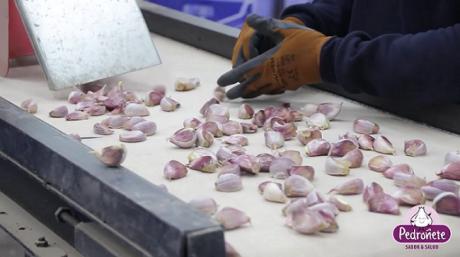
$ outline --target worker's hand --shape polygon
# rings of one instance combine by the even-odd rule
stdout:
[[[232,99],[240,97],[247,98],[252,98],[264,94],[278,94],[282,93],[286,90],[295,90],[301,86],[307,84],[320,83],[319,61],[321,48],[329,38],[321,33],[303,26],[269,18],[265,18],[257,15],[250,15],[247,20],[247,24],[251,27],[258,33],[270,38],[275,42],[279,42],[274,47],[264,53],[259,55],[236,67],[221,76],[218,80],[218,84],[223,87],[238,83],[239,84],[227,92],[228,98]]]

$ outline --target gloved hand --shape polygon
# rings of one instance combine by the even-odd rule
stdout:
[[[239,65],[221,76],[218,80],[219,86],[225,87],[236,83],[240,83],[227,92],[227,97],[231,99],[240,97],[247,98],[252,98],[264,94],[278,94],[282,93],[286,90],[295,90],[301,86],[307,84],[320,83],[319,61],[321,48],[330,38],[317,31],[298,25],[256,15],[252,15],[247,18],[247,24],[260,34],[270,38],[275,42],[279,42],[275,46],[264,53],[257,56]]]

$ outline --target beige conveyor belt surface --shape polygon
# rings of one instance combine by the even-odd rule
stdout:
[[[244,190],[233,193],[223,193],[214,191],[214,183],[217,175],[190,171],[186,178],[170,182],[162,177],[163,165],[172,158],[185,163],[190,150],[177,149],[165,139],[181,127],[185,118],[200,116],[198,111],[202,104],[211,97],[217,77],[230,68],[229,61],[217,56],[156,35],[155,40],[164,64],[156,67],[116,78],[124,81],[126,88],[143,96],[153,85],[160,84],[168,85],[168,95],[178,100],[182,106],[175,112],[169,113],[163,112],[157,107],[149,108],[151,113],[147,119],[155,121],[159,128],[158,133],[142,143],[127,144],[128,154],[124,166],[130,169],[154,184],[165,184],[171,193],[186,201],[196,197],[212,196],[221,207],[230,206],[244,210],[252,218],[252,225],[225,233],[227,239],[244,257],[317,256],[331,257],[392,256],[460,256],[460,218],[441,214],[441,221],[450,226],[452,233],[450,242],[440,245],[440,250],[406,250],[392,239],[392,230],[396,225],[409,223],[403,216],[410,208],[402,207],[400,216],[387,215],[368,212],[361,195],[343,197],[354,207],[352,212],[341,214],[336,218],[340,227],[337,233],[308,236],[298,234],[285,226],[281,211],[284,205],[264,201],[257,191],[257,184],[271,178],[265,173],[253,177],[245,176],[243,180]],[[460,148],[460,137],[375,110],[340,97],[311,88],[306,88],[280,96],[249,101],[257,109],[287,101],[299,107],[306,103],[343,102],[343,109],[337,121],[332,122],[332,128],[324,132],[324,137],[330,141],[336,141],[339,134],[352,130],[352,121],[358,117],[369,119],[381,124],[381,132],[389,138],[396,147],[397,155],[391,157],[394,163],[409,163],[418,175],[430,180],[437,179],[435,172],[442,167],[445,153]],[[39,66],[13,68],[7,78],[0,78],[0,95],[18,105],[25,99],[31,97],[38,102],[39,108],[36,116],[65,133],[77,133],[83,136],[93,136],[92,126],[106,117],[92,117],[88,120],[68,122],[63,119],[48,118],[48,112],[53,108],[66,102],[55,98],[48,88]],[[334,177],[326,175],[323,170],[325,157],[304,158],[304,164],[313,166],[316,170],[314,184],[320,192],[325,193],[339,183],[355,177],[363,178],[366,184],[376,181],[382,185],[387,193],[392,193],[397,189],[389,179],[367,169],[367,161],[378,153],[365,151],[364,167],[352,170],[348,177]],[[416,138],[425,140],[428,147],[428,156],[412,158],[403,155],[403,141]],[[203,85],[192,92],[174,92],[173,87],[174,79],[181,77],[199,77]],[[248,152],[254,154],[271,151],[264,146],[263,132],[248,136],[249,140]],[[118,142],[119,130],[114,135],[82,141],[95,150]],[[287,141],[285,149],[303,150],[298,141]],[[231,115],[235,120],[240,101],[227,103],[231,108]],[[222,139],[217,139],[212,149],[216,150]],[[300,122],[299,128],[305,127],[305,122]]]

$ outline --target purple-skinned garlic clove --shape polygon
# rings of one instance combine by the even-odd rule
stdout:
[[[221,146],[218,150],[216,154],[218,160],[223,163],[232,159],[239,155],[245,154],[245,150],[243,147],[235,145],[230,145],[226,146]]]
[[[198,198],[195,198],[189,201],[189,205],[203,213],[207,214],[208,215],[212,215],[217,212],[218,206],[215,200],[209,197],[202,197]]]
[[[262,195],[264,199],[270,202],[283,203],[287,202],[287,198],[284,193],[283,191],[277,184],[273,183],[269,183],[265,185],[263,191],[262,190]]]
[[[258,174],[260,171],[260,165],[258,161],[257,157],[247,154],[243,154],[238,156],[231,158],[229,162],[238,164],[241,170],[247,173],[254,175]]]
[[[222,124],[222,130],[223,134],[229,136],[237,134],[241,134],[244,132],[240,123],[236,121],[228,121]]]
[[[331,144],[324,139],[315,139],[311,141],[310,141],[304,148],[306,155],[310,157],[321,156],[325,156],[329,153],[331,146]]]
[[[284,191],[287,197],[303,197],[307,196],[310,192],[314,190],[314,187],[312,183],[307,179],[301,176],[297,175],[290,175],[284,182]]]
[[[217,86],[214,90],[214,98],[215,98],[221,102],[223,102],[225,99],[226,95],[226,91],[224,87]]]
[[[226,163],[226,164],[218,168],[217,167],[218,176],[220,176],[226,174],[234,174],[240,176],[241,172],[240,166],[238,164],[234,163]]]
[[[126,156],[126,149],[124,145],[120,144],[121,145],[116,145],[105,147],[102,149],[100,153],[96,153],[97,158],[108,167],[119,167],[124,160]]]
[[[89,118],[89,116],[86,112],[78,111],[73,111],[75,112],[71,112],[66,115],[65,118],[68,121],[74,121],[85,120]]]
[[[225,138],[223,142],[227,144],[232,145],[247,146],[248,144],[248,140],[245,136],[241,135],[233,135],[226,138]]]
[[[164,177],[169,180],[174,180],[182,178],[186,176],[188,171],[186,166],[183,164],[175,160],[170,160],[165,166],[163,170]]]
[[[175,90],[180,92],[193,90],[194,89],[200,86],[200,80],[197,78],[177,78],[175,82]]]
[[[124,132],[119,135],[119,139],[121,142],[132,143],[141,142],[146,140],[146,136],[143,132],[139,131],[127,131],[129,132]]]
[[[295,150],[286,150],[284,151],[279,153],[279,156],[282,157],[290,159],[294,162],[295,165],[301,165],[303,161],[303,158],[300,152]]]
[[[266,121],[266,116],[264,110],[260,110],[254,114],[252,122],[255,125],[260,128],[263,127]]]
[[[169,141],[174,144],[180,148],[182,148],[186,149],[195,147],[197,139],[197,136],[194,129],[190,128],[185,128],[179,130],[175,132],[173,136],[169,138]]]
[[[366,186],[364,189],[363,194],[363,198],[364,202],[368,202],[370,198],[374,197],[375,195],[382,194],[384,193],[383,189],[380,184],[376,183],[377,182],[372,182],[371,184]]]
[[[280,157],[282,158],[277,158],[272,161],[270,165],[269,170],[271,177],[278,179],[284,179],[288,177],[289,177],[289,171],[295,164],[291,159]]]
[[[124,109],[124,114],[131,117],[134,116],[147,116],[151,114],[149,112],[145,105],[140,104],[136,103],[128,103]]]
[[[447,179],[436,179],[438,180],[430,181],[428,184],[428,185],[439,189],[446,192],[451,192],[457,195],[459,194],[459,190],[460,186],[455,183],[454,181]]]
[[[280,132],[272,131],[266,131],[264,132],[265,144],[266,146],[271,149],[274,150],[278,149],[284,146],[285,141],[283,136]]]
[[[397,200],[393,197],[390,195],[383,193],[379,194],[377,194],[372,197],[368,200],[368,205],[369,211],[379,213],[395,215],[399,215],[400,213],[398,200]]]
[[[419,156],[426,155],[427,149],[426,145],[422,140],[416,139],[411,140],[405,141],[404,146],[404,151],[407,156],[411,156],[414,157]]]
[[[383,172],[384,177],[391,179],[393,179],[393,178],[396,173],[413,174],[414,174],[414,172],[412,168],[407,164],[396,164],[387,169]]]
[[[93,131],[95,134],[102,135],[111,135],[115,132],[108,127],[100,123],[95,123],[93,127]]]
[[[331,146],[329,154],[331,156],[338,157],[342,157],[347,153],[358,148],[358,146],[352,141],[348,139],[342,139],[335,143],[331,143]]]
[[[55,108],[51,111],[49,112],[49,116],[55,118],[63,118],[68,114],[68,110],[67,106],[66,106],[62,105],[64,106],[59,106]]]
[[[258,128],[256,125],[250,123],[246,123],[242,122],[243,123],[240,123],[242,128],[243,134],[253,134],[257,132]]]
[[[370,170],[383,173],[384,172],[388,169],[393,166],[393,164],[391,160],[388,156],[380,155],[379,155],[370,159],[368,163],[368,166]]]
[[[292,110],[290,111],[292,116],[293,116],[295,122],[299,122],[303,120],[304,116],[304,115],[301,111],[297,110]]]
[[[315,172],[314,168],[311,166],[291,166],[291,167],[288,171],[289,176],[294,175],[298,175],[303,177],[311,181],[313,181]]]
[[[350,171],[350,167],[351,163],[349,161],[341,159],[331,157],[327,157],[325,164],[325,171],[328,175],[337,176],[346,176],[348,175]]]
[[[84,97],[84,93],[80,91],[71,91],[69,94],[67,99],[69,103],[74,104],[76,104],[80,102],[83,98]]]
[[[349,132],[347,132],[344,134],[339,135],[339,140],[343,140],[346,139],[351,141],[357,146],[359,146],[358,137],[358,136],[353,134]]]
[[[256,156],[258,160],[260,167],[260,172],[269,172],[269,169],[271,164],[274,159],[277,159],[272,155],[267,153],[263,153]]]
[[[281,191],[282,189],[282,184],[277,182],[269,181],[263,181],[265,182],[261,182],[258,186],[258,191],[262,196],[265,189],[268,184],[273,184],[277,186]]]
[[[324,114],[329,120],[332,120],[336,118],[340,112],[342,108],[342,103],[322,103],[317,106],[317,112]]]
[[[148,106],[156,106],[160,104],[162,99],[165,97],[165,91],[156,89],[155,89],[148,92],[144,100],[145,105]]]
[[[38,108],[38,106],[36,102],[32,99],[27,99],[22,102],[20,106],[21,106],[21,108],[25,110],[25,111],[29,113],[34,114],[37,112]]]
[[[141,122],[145,121],[145,119],[141,117],[137,116],[133,116],[135,117],[128,117],[124,123],[123,122],[122,128],[129,131],[130,130],[132,130],[133,126]]]
[[[343,212],[348,212],[352,210],[352,206],[342,198],[336,195],[330,195],[327,201],[332,204],[336,206],[337,208],[338,209]]]
[[[252,119],[255,112],[251,105],[247,104],[242,104],[239,109],[238,114],[238,118],[243,119]]]
[[[368,150],[372,151],[374,150],[374,146],[373,146],[375,139],[371,135],[365,134],[361,134],[360,136],[359,134],[358,140],[359,148],[363,150]]]
[[[362,119],[356,119],[353,124],[353,128],[354,132],[361,134],[375,134],[379,132],[379,125],[371,121]]]
[[[197,138],[197,143],[196,141],[197,146],[204,147],[208,148],[211,147],[214,141],[214,137],[213,134],[202,128],[198,128],[195,133]]]
[[[439,213],[441,213],[456,216],[460,216],[460,198],[454,194],[450,192],[444,192],[438,195],[437,195],[433,201],[433,208]]]
[[[295,124],[293,123],[284,123],[286,122],[281,123],[275,122],[272,127],[272,130],[275,131],[280,132],[283,136],[286,141],[291,140],[291,139],[296,137],[297,133],[297,128]]]
[[[216,182],[215,183],[215,187],[217,191],[224,192],[236,192],[242,190],[243,186],[241,177],[238,175],[230,173],[219,175]]]
[[[180,103],[170,97],[163,97],[160,102],[160,106],[162,111],[167,112],[172,112],[179,108],[180,107]]]
[[[211,104],[207,109],[205,113],[206,122],[207,121],[213,121],[218,122],[222,124],[228,122],[230,117],[229,110],[226,106],[219,104]]]
[[[199,119],[195,118],[188,118],[184,120],[183,125],[184,128],[191,128],[195,129],[199,127],[202,123]]]
[[[100,116],[105,114],[106,112],[107,111],[105,106],[103,105],[99,105],[95,104],[84,110],[91,116]]]
[[[364,181],[360,178],[354,178],[356,179],[351,179],[343,183],[338,185],[329,191],[330,192],[343,195],[349,195],[360,194],[363,192],[364,188]]]
[[[199,112],[205,117],[207,111],[210,106],[216,104],[220,104],[220,101],[219,100],[215,98],[211,98],[210,100],[206,101],[204,105],[201,107]]]
[[[401,173],[399,172],[394,174],[393,179],[394,183],[397,187],[406,188],[421,188],[421,187],[426,185],[427,183],[425,179],[417,176],[415,174],[411,174]]]
[[[446,191],[444,191],[438,188],[428,185],[424,186],[423,186],[420,188],[424,194],[426,199],[428,200],[432,200],[438,195]]]
[[[306,234],[308,235],[317,233],[329,226],[325,223],[324,219],[319,212],[303,209],[291,213],[287,216],[286,225],[290,227],[295,231],[301,234]]]
[[[307,126],[309,126],[311,128],[316,128],[321,130],[325,130],[330,128],[330,123],[326,116],[324,114],[320,113],[314,113],[306,119],[307,121]]]
[[[200,125],[199,128],[201,128],[213,134],[214,137],[217,138],[222,137],[223,135],[222,127],[220,123],[209,121],[210,122],[205,122]]]
[[[439,171],[435,174],[442,178],[447,179],[456,180],[460,180],[460,162],[451,162],[446,165]]]
[[[143,121],[133,125],[131,129],[134,131],[139,131],[143,132],[146,136],[150,136],[155,134],[157,130],[157,126],[155,122],[151,121]]]
[[[215,160],[217,161],[217,157],[213,152],[206,148],[198,147],[191,151],[191,152],[188,156],[189,163],[201,157],[205,156],[209,156]]]
[[[242,211],[235,208],[229,207],[224,207],[224,208],[217,212],[214,217],[218,223],[219,222],[222,225],[225,230],[229,230],[236,229],[250,223],[250,219],[248,215]]]
[[[396,151],[395,150],[392,144],[386,137],[381,135],[377,135],[374,140],[373,145],[374,151],[384,154],[395,154]]]
[[[356,149],[350,151],[343,156],[342,159],[347,161],[350,162],[350,168],[358,168],[362,166],[362,161],[363,163],[364,156],[360,149],[356,148]]]
[[[322,134],[320,130],[319,129],[309,128],[298,132],[297,133],[297,138],[299,142],[303,145],[306,145],[311,141],[315,139],[320,139],[322,138]]]
[[[316,104],[307,103],[302,109],[303,114],[307,117],[309,117],[315,113],[319,112],[318,111],[318,105]]]
[[[123,128],[125,123],[129,121],[132,118],[125,116],[111,116],[101,121],[101,125],[102,124],[112,129],[119,129]]]
[[[410,206],[421,205],[425,203],[425,196],[422,190],[418,188],[400,188],[399,190],[395,191],[392,195],[399,203],[401,205],[406,205]]]
[[[456,150],[458,151],[453,151],[449,152],[445,155],[444,162],[445,166],[446,165],[453,162],[460,162],[460,151]]]
[[[216,160],[211,156],[203,156],[195,159],[188,164],[188,167],[193,170],[199,171],[207,173],[212,173],[216,172],[217,166],[218,164]]]

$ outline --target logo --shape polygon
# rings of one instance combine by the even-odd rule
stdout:
[[[446,243],[450,238],[451,232],[448,226],[440,223],[439,215],[437,213],[434,209],[428,206],[419,205],[411,208],[405,218],[409,224],[399,225],[393,229],[393,236],[396,241],[403,244],[406,244],[406,249],[438,249],[437,244]]]

